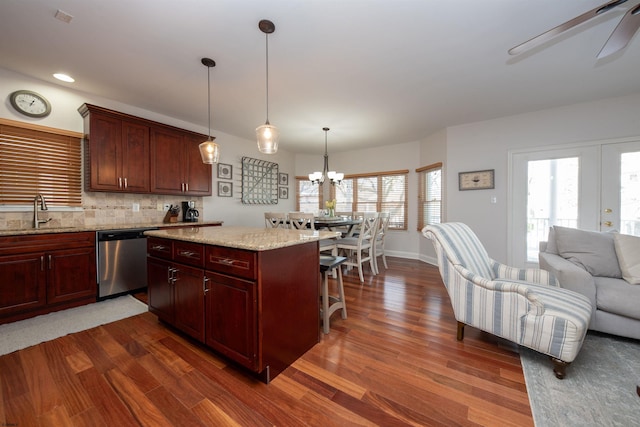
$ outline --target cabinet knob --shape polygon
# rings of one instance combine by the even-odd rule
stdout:
[[[203,293],[206,295],[209,290],[207,286],[207,284],[210,279],[208,277],[204,276],[203,279]]]

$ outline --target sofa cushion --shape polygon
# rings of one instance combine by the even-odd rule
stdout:
[[[614,243],[614,233],[597,232],[557,226],[554,226],[556,244],[559,255],[577,265],[582,267],[594,276],[618,278],[622,278],[622,274],[619,266]]]
[[[640,301],[640,286],[631,286],[625,281],[621,279],[617,279],[601,277],[594,277],[596,288],[596,305],[599,310],[623,316],[634,319],[640,320],[640,304],[637,302]]]
[[[614,236],[614,243],[617,256],[623,279],[627,281],[628,283],[636,285],[640,284],[640,237],[616,233]]]
[[[550,227],[548,236],[547,245],[545,249],[545,252],[558,255],[558,251],[556,241],[556,235],[554,229],[554,227]]]

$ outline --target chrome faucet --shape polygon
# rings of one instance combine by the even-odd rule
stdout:
[[[45,199],[43,195],[39,193],[35,196],[34,201],[34,228],[37,229],[39,228],[39,224],[44,223],[51,221],[51,218],[45,219],[47,220],[42,220],[38,219],[38,199],[40,199],[40,206],[41,210],[48,210],[48,208]]]

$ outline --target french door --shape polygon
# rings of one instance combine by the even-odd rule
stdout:
[[[511,177],[509,260],[511,264],[521,266],[532,266],[537,264],[539,242],[547,239],[549,227],[555,225],[591,230],[611,231],[616,230],[626,234],[640,235],[640,138],[619,141],[602,141],[576,146],[558,147],[542,150],[510,153]]]

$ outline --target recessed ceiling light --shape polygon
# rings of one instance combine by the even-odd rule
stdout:
[[[52,75],[57,79],[61,80],[62,81],[71,83],[75,82],[75,79],[68,75],[61,73],[56,73]]]

